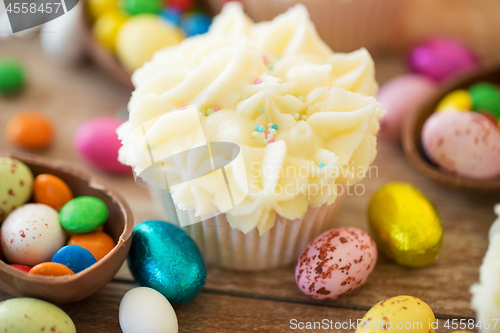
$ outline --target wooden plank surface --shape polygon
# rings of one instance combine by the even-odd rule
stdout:
[[[176,308],[182,332],[290,332],[289,319],[296,315],[306,321],[326,316],[340,320],[359,317],[375,303],[387,297],[404,294],[420,297],[431,306],[439,318],[474,318],[474,313],[470,308],[469,286],[478,280],[478,269],[487,246],[487,231],[494,219],[493,204],[500,201],[500,196],[458,192],[436,184],[417,173],[404,157],[400,147],[381,142],[375,164],[378,168],[378,176],[363,181],[366,191],[363,195],[348,197],[337,219],[338,226],[354,226],[367,230],[366,208],[372,194],[381,186],[389,181],[398,180],[410,182],[427,194],[436,205],[443,219],[444,241],[440,257],[434,265],[419,269],[410,269],[397,266],[381,256],[372,276],[364,287],[353,295],[332,302],[318,302],[303,295],[295,285],[292,266],[269,272],[249,273],[229,272],[210,266],[205,291],[190,305]],[[47,157],[69,161],[98,175],[120,190],[131,206],[137,222],[160,217],[149,192],[136,186],[131,175],[110,176],[90,167],[76,155],[72,148],[72,137],[79,124],[85,120],[98,116],[114,116],[119,108],[126,106],[130,92],[118,85],[90,64],[71,69],[65,69],[45,59],[36,40],[0,42],[0,57],[13,56],[25,62],[29,72],[30,83],[28,88],[20,97],[0,98],[0,151],[17,151],[4,140],[3,132],[6,121],[18,111],[29,109],[41,109],[52,117],[57,125],[57,136],[54,146],[40,154]],[[63,307],[77,323],[78,332],[120,332],[117,318],[119,302],[124,293],[133,286],[129,271],[125,267],[117,274],[117,279],[95,295],[83,301]],[[377,58],[377,80],[381,83],[405,70],[401,59]],[[0,292],[0,300],[10,296]]]

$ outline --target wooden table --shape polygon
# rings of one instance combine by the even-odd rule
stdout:
[[[225,271],[214,267],[208,267],[208,278],[204,291],[188,305],[175,307],[179,322],[180,332],[273,332],[292,332],[289,321],[293,319],[305,322],[326,319],[342,322],[361,318],[372,305],[388,297],[399,295],[413,295],[427,302],[440,320],[440,331],[448,331],[442,326],[447,318],[474,318],[474,312],[470,308],[469,286],[478,280],[478,270],[487,247],[487,235],[489,227],[494,219],[493,204],[500,201],[500,196],[463,193],[441,186],[418,174],[405,158],[400,147],[380,142],[378,156],[375,162],[379,172],[371,178],[363,181],[366,191],[365,195],[348,197],[337,219],[338,226],[354,226],[367,230],[366,208],[371,195],[381,186],[390,181],[396,180],[410,182],[425,192],[436,205],[443,219],[444,231],[443,247],[439,258],[435,264],[421,269],[411,269],[398,266],[381,257],[367,284],[354,294],[335,301],[322,302],[311,299],[301,293],[294,282],[294,267],[259,273],[241,273]],[[0,151],[17,151],[5,141],[3,133],[6,121],[17,112],[33,108],[43,110],[53,118],[57,125],[57,137],[53,146],[40,154],[47,157],[69,161],[102,177],[121,191],[131,206],[137,223],[160,216],[148,191],[135,186],[132,175],[112,176],[104,174],[89,166],[76,155],[72,148],[72,135],[82,121],[98,116],[114,116],[118,109],[126,106],[130,93],[90,64],[71,69],[60,67],[43,57],[37,38],[29,41],[0,41],[0,57],[13,56],[25,62],[29,72],[29,87],[21,96],[13,98],[0,98]],[[85,300],[62,307],[74,320],[79,333],[121,332],[118,321],[118,310],[121,297],[130,289],[137,286],[125,265],[115,279],[99,292]],[[399,58],[377,58],[377,75],[380,83],[405,70]],[[0,291],[0,300],[12,297]],[[321,332],[325,330],[309,330],[306,332]]]

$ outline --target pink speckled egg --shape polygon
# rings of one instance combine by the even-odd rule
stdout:
[[[438,165],[451,173],[471,178],[480,179],[494,178],[500,175],[500,132],[493,122],[481,114],[473,112],[452,112],[448,113],[434,113],[425,123],[422,132],[422,144],[429,158]]]
[[[84,123],[79,127],[74,136],[74,146],[81,156],[87,160],[91,164],[104,171],[112,173],[122,173],[131,171],[130,167],[121,164],[118,160],[118,151],[121,145],[115,130],[121,125],[123,121],[112,117],[102,117],[100,118],[95,118]]]
[[[380,137],[399,144],[401,137],[401,129],[404,119],[414,112],[436,91],[436,83],[424,76],[413,74],[405,74],[397,77],[389,81],[381,87],[377,99],[381,104],[383,109],[387,110],[386,115],[380,120]]]
[[[51,261],[52,256],[63,246],[66,244],[66,235],[62,227],[59,222],[59,215],[57,211],[47,205],[41,204],[26,204],[16,209],[6,218],[1,227],[1,245],[3,253],[8,262],[12,264],[19,264],[29,266],[34,266],[42,262]]]
[[[375,266],[377,259],[377,251],[376,244],[368,234],[360,229],[350,227],[333,229],[322,234],[312,241],[306,248],[299,258],[295,272],[297,285],[303,293],[315,299],[330,300],[350,294],[364,285]]]
[[[425,75],[437,81],[441,81],[458,74],[475,69],[478,65],[478,59],[472,51],[464,45],[458,41],[450,38],[440,37],[435,37],[427,40],[413,48],[408,55],[408,62],[410,67],[413,72]]]

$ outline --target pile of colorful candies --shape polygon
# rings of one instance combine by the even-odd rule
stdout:
[[[142,66],[144,62],[149,61],[155,52],[166,47],[180,43],[184,37],[189,37],[207,32],[211,22],[211,17],[201,11],[195,0],[88,0],[87,5],[88,16],[93,24],[92,31],[97,41],[110,51],[114,52],[124,67],[131,72]]]
[[[109,216],[108,208],[103,201],[95,197],[83,196],[74,198],[71,190],[63,180],[51,174],[41,174],[34,178],[30,168],[20,161],[9,157],[0,157],[0,164],[0,221],[2,221],[0,238],[3,260],[11,264],[11,266],[30,274],[50,276],[74,275],[93,265],[107,255],[115,246],[114,240],[100,229]],[[34,202],[27,203],[32,197]]]
[[[434,114],[427,119],[422,130],[422,145],[427,157],[434,163],[450,173],[470,178],[481,179],[490,179],[500,176],[500,94],[499,87],[495,84],[487,82],[480,82],[466,89],[460,89],[451,92],[442,99],[438,105]]]

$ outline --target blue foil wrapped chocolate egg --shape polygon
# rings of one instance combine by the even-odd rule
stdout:
[[[197,296],[203,288],[206,280],[206,270],[202,256],[197,246],[187,233],[175,226],[167,222],[154,220],[141,223],[133,228],[132,243],[128,258],[129,267],[135,279],[140,285],[152,288],[160,292],[172,303],[178,303],[187,304]]]

